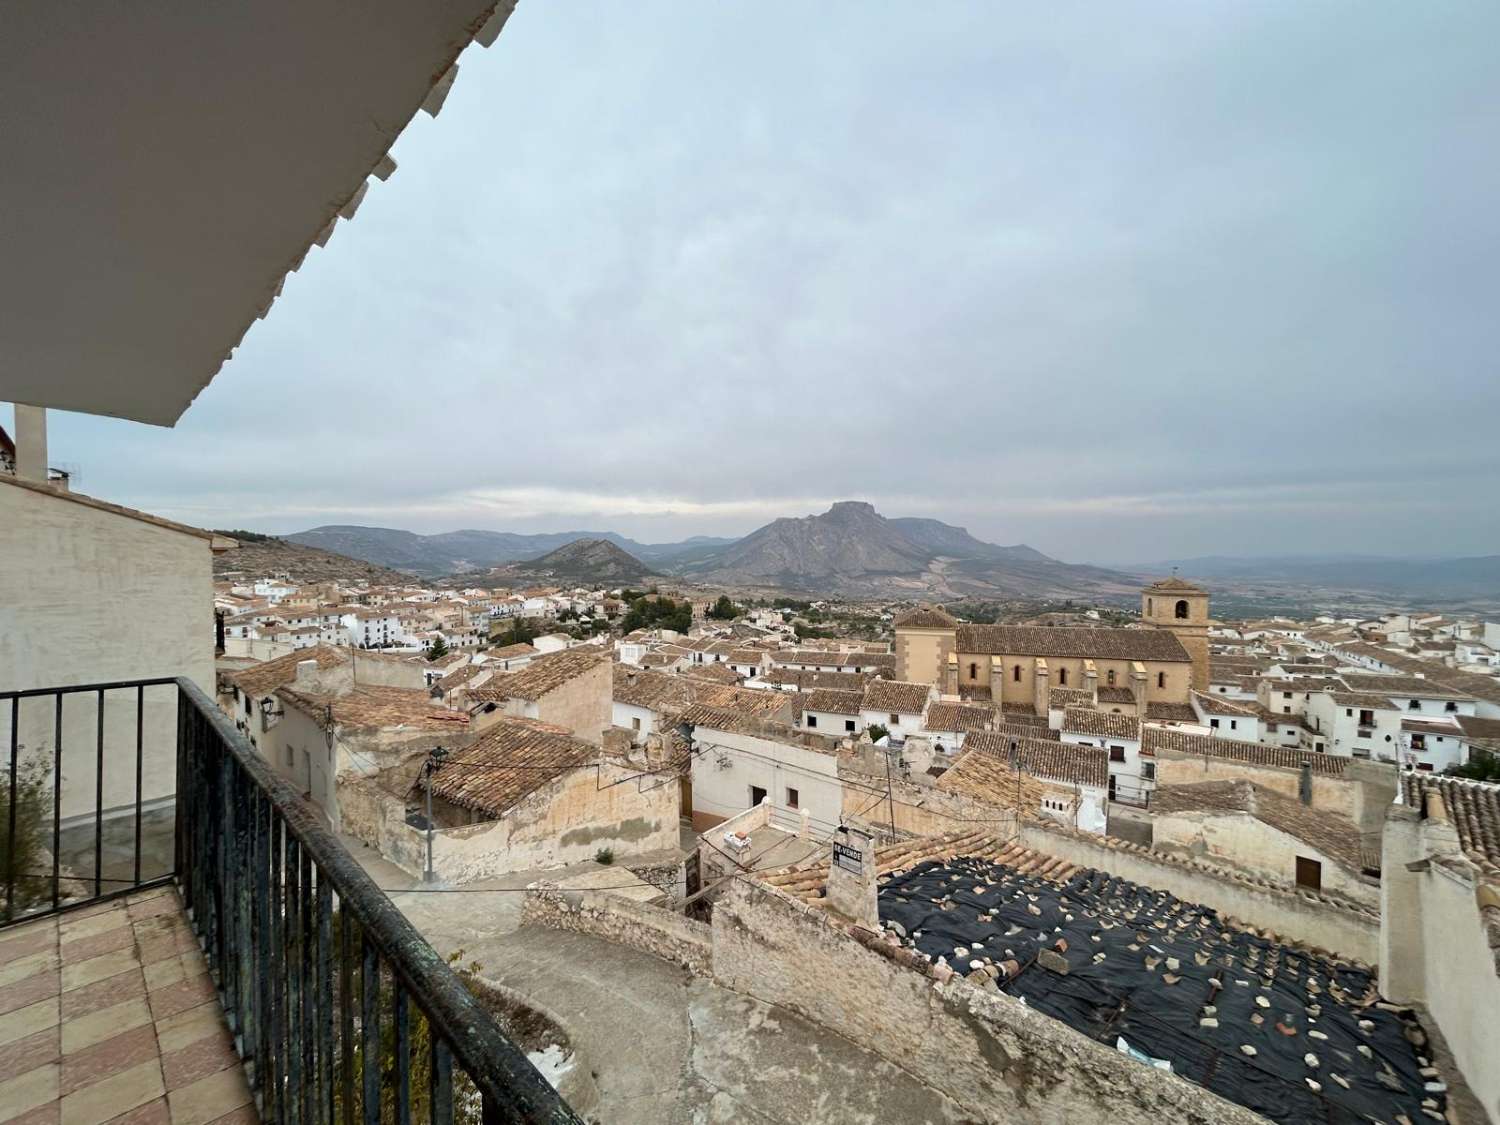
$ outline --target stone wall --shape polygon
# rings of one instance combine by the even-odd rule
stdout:
[[[527,888],[521,923],[595,935],[672,962],[699,976],[710,977],[712,946],[710,927],[664,908],[638,902],[610,891],[559,888],[556,884],[541,882]]]
[[[956,1101],[975,1121],[1040,1123],[1050,1125],[1097,1120],[1106,1113],[1117,1125],[1157,1125],[1165,1121],[1195,1125],[1250,1125],[1263,1119],[1186,1081],[1134,1061],[1006,995],[982,990],[955,976],[941,981],[927,963],[865,932],[845,931],[825,913],[759,883],[736,880],[714,911],[712,961],[714,978],[726,987],[787,1008],[876,1053]]]
[[[680,860],[670,863],[626,864],[624,868],[642,881],[659,889],[669,902],[680,902],[686,895],[686,872],[684,863]]]
[[[1120,840],[1100,838],[1043,825],[1029,824],[1022,826],[1016,841],[1028,848],[1168,892],[1183,900],[1209,906],[1225,916],[1257,929],[1274,931],[1282,940],[1296,941],[1372,965],[1379,959],[1379,913],[1342,900],[1275,884],[1206,863],[1152,851]]]

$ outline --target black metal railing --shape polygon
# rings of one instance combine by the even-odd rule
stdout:
[[[191,681],[179,679],[0,694],[0,708],[11,707],[11,794],[25,796],[24,750],[30,728],[20,720],[30,697],[53,695],[61,717],[64,695],[94,693],[97,705],[95,839],[108,821],[105,776],[120,724],[117,709],[107,737],[103,702],[108,692],[140,691],[133,762],[136,781],[134,868],[117,882],[101,875],[104,852],[96,843],[93,886],[61,896],[56,888],[80,887],[54,860],[50,894],[26,918],[176,879],[263,1120],[301,1125],[407,1125],[411,1122],[580,1122],[448,965],[404,917],[328,830],[319,811],[270,769],[207,695]],[[171,861],[163,873],[142,865],[142,811],[158,754],[175,763]],[[168,684],[175,697],[175,740],[152,745],[144,693]],[[55,724],[53,793],[65,790],[67,725],[60,716]],[[9,855],[14,856],[19,814],[15,795],[9,804]],[[66,818],[53,814],[54,841]]]
[[[0,693],[0,746],[6,747],[8,769],[0,795],[0,892],[0,927],[169,882],[173,871],[171,790],[147,782],[148,715],[176,714],[178,686],[176,680],[162,678]]]

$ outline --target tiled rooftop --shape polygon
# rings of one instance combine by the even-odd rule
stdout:
[[[36,1125],[211,1125],[236,1125],[259,1120],[206,967],[174,889],[162,888],[0,930],[0,1121]]]

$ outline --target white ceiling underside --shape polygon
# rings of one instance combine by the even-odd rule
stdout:
[[[10,0],[0,7],[0,400],[173,425],[280,290],[283,279],[342,212],[350,217],[372,172],[388,174],[387,152],[419,107],[435,112],[452,81],[454,59],[472,39],[492,43],[515,0],[450,0],[257,0],[245,3],[169,0],[100,3],[75,0]]]

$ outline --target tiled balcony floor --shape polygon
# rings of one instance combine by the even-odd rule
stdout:
[[[251,1123],[258,1119],[201,954],[173,889],[163,888],[0,931],[0,1121],[22,1125],[195,1125]]]

